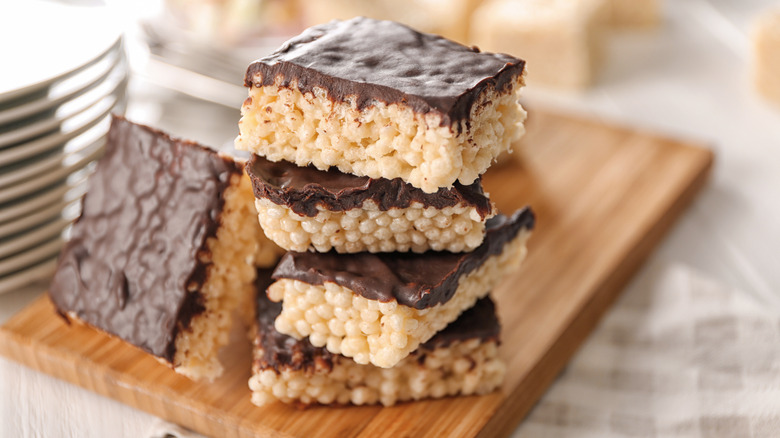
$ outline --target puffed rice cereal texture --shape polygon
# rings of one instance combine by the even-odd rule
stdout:
[[[333,101],[324,89],[315,87],[313,92],[302,93],[294,80],[289,86],[283,86],[281,77],[271,86],[250,87],[249,96],[242,106],[236,148],[263,156],[272,161],[286,160],[300,166],[312,165],[323,171],[334,165],[342,172],[374,178],[400,178],[427,193],[433,193],[458,181],[466,185],[473,183],[503,151],[511,150],[512,144],[524,134],[525,111],[519,103],[520,91],[524,84],[523,74],[504,91],[489,87],[476,98],[468,120],[442,126],[442,115],[433,113],[421,114],[404,104],[376,102],[366,108],[359,108],[355,101]]]
[[[361,405],[380,403],[385,406],[391,406],[399,402],[456,395],[485,394],[495,390],[503,381],[505,366],[498,356],[497,340],[469,339],[431,350],[419,349],[392,368],[385,369],[370,365],[359,364],[342,356],[334,356],[332,365],[319,360],[311,368],[299,369],[288,368],[278,371],[270,367],[260,368],[256,363],[248,385],[252,391],[252,403],[259,406],[278,400],[287,403]],[[256,355],[262,355],[262,351],[256,351]]]
[[[524,229],[512,240],[506,244],[501,253],[490,257],[477,269],[460,277],[457,289],[449,301],[422,310],[402,305],[395,301],[383,302],[367,299],[342,286],[327,281],[319,286],[292,279],[279,279],[267,289],[268,297],[273,301],[283,303],[282,311],[275,321],[276,330],[298,339],[308,338],[315,347],[326,347],[329,352],[349,357],[359,364],[371,364],[383,368],[393,367],[450,323],[456,320],[463,311],[473,306],[477,300],[485,296],[510,272],[518,268],[527,253],[526,243],[531,231]]]
[[[344,211],[330,211],[318,206],[318,213],[313,217],[297,214],[289,207],[275,204],[268,199],[258,199],[255,203],[260,224],[267,237],[277,245],[287,250],[301,252],[312,250],[319,252],[335,251],[339,253],[376,252],[410,252],[421,253],[429,250],[457,252],[470,252],[482,244],[485,234],[485,221],[495,215],[495,211],[483,218],[474,206],[458,205],[441,209],[426,207],[421,202],[414,202],[407,208],[392,208],[383,212],[373,200],[366,201],[362,207]]]

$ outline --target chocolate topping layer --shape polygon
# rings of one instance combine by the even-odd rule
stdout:
[[[492,299],[488,296],[478,300],[472,308],[468,309],[461,314],[458,319],[451,323],[441,331],[435,334],[430,340],[423,344],[420,348],[431,350],[437,348],[446,347],[457,341],[464,341],[477,338],[483,341],[494,340],[498,340],[501,327],[495,311],[495,305]]]
[[[510,216],[498,215],[488,220],[486,224],[487,231],[484,242],[471,253],[427,252],[422,254],[408,253],[364,253],[348,254],[299,252],[288,252],[280,261],[273,274],[274,279],[288,278],[319,285],[327,281],[341,285],[368,299],[388,302],[394,299],[401,304],[418,309],[428,308],[451,299],[457,288],[460,276],[475,270],[489,257],[500,253],[507,242],[515,238],[521,229],[533,229],[535,219],[531,209],[526,207]]]
[[[479,95],[489,87],[504,92],[523,71],[525,62],[509,55],[480,52],[476,47],[470,48],[435,35],[421,33],[398,23],[358,17],[347,21],[333,21],[310,28],[288,41],[274,53],[250,64],[245,77],[245,86],[270,86],[280,75],[282,86],[290,88],[295,83],[302,93],[312,92],[315,87],[325,89],[332,100],[345,102],[353,98],[360,109],[371,106],[377,101],[389,104],[400,103],[410,106],[417,113],[439,113],[442,117],[441,127],[463,120],[468,121],[471,109]]]
[[[206,239],[216,235],[224,202],[223,193],[230,183],[231,176],[242,172],[240,166],[195,143],[176,139],[152,128],[132,123],[120,117],[114,117],[108,136],[105,154],[90,178],[81,216],[74,225],[71,240],[64,246],[50,289],[50,297],[61,314],[73,312],[82,320],[170,362],[175,355],[175,340],[178,333],[188,328],[191,318],[204,310],[200,289],[207,280],[211,261]]]
[[[274,321],[281,312],[283,304],[270,301],[264,291],[270,283],[270,269],[265,272],[258,270],[257,321],[257,332],[254,342],[261,350],[261,355],[255,358],[255,369],[266,369],[270,368],[280,371],[285,369],[298,370],[313,370],[316,363],[327,368],[332,368],[334,355],[322,347],[314,347],[307,339],[299,340],[287,335],[279,333],[275,328]],[[494,303],[489,297],[485,297],[463,313],[455,321],[418,348],[424,350],[432,350],[449,346],[454,342],[478,338],[484,341],[497,340],[500,332],[500,325],[496,315]]]
[[[318,206],[330,211],[344,211],[362,207],[365,201],[373,200],[383,212],[393,208],[408,208],[414,201],[440,209],[461,204],[473,206],[483,218],[491,213],[492,206],[489,200],[484,194],[480,178],[467,187],[456,181],[452,188],[440,188],[436,193],[428,194],[398,178],[392,180],[383,178],[375,179],[343,173],[334,168],[322,172],[313,166],[300,167],[286,161],[272,162],[263,157],[254,155],[246,165],[246,170],[251,178],[256,198],[268,198],[273,203],[286,206],[298,214],[313,217],[319,213]]]

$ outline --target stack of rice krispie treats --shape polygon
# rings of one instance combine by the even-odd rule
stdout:
[[[504,370],[497,354],[499,324],[488,292],[522,262],[535,215],[527,207],[507,216],[499,213],[482,189],[480,175],[523,134],[525,114],[517,99],[524,84],[524,61],[507,55],[484,53],[434,35],[420,33],[394,22],[358,18],[314,26],[248,67],[244,82],[250,93],[243,105],[236,147],[254,154],[245,167],[254,191],[259,222],[268,238],[288,251],[273,271],[259,273],[253,374],[250,383],[256,405],[278,400],[290,403],[391,404],[406,400],[493,391],[501,382]]]

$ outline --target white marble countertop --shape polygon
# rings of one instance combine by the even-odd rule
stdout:
[[[780,105],[768,103],[753,91],[749,78],[750,43],[749,32],[753,17],[774,3],[767,0],[674,0],[666,3],[665,20],[660,28],[648,31],[619,31],[610,40],[606,64],[597,86],[580,95],[564,94],[530,88],[527,95],[530,108],[543,107],[607,120],[670,136],[699,140],[716,151],[716,166],[711,182],[652,257],[691,267],[734,289],[741,290],[763,305],[780,311],[780,141]],[[0,358],[0,437],[49,436],[144,436],[155,421],[155,417],[25,368]],[[188,123],[204,108],[192,103],[182,111],[171,112],[151,103],[150,95],[158,97],[160,92],[135,83],[127,116],[209,144],[222,144],[236,133],[237,111],[209,108],[208,125]],[[0,323],[7,319],[41,293],[42,285],[0,296]]]

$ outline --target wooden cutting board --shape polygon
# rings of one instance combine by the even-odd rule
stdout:
[[[250,367],[250,344],[241,338],[222,353],[227,375],[213,383],[195,383],[174,373],[148,355],[120,341],[83,326],[67,326],[57,315],[46,297],[39,299],[0,328],[0,353],[26,365],[210,436],[357,437],[441,436],[456,437],[491,437],[509,435],[555,378],[621,290],[705,182],[713,161],[712,152],[697,146],[598,123],[537,111],[531,113],[524,143],[506,163],[492,167],[484,179],[486,188],[501,210],[508,213],[525,204],[532,205],[538,216],[538,226],[530,241],[529,255],[522,268],[494,291],[503,328],[501,354],[509,366],[504,386],[494,394],[410,403],[390,408],[370,407],[315,407],[303,411],[279,403],[260,408],[251,405],[247,383]]]

